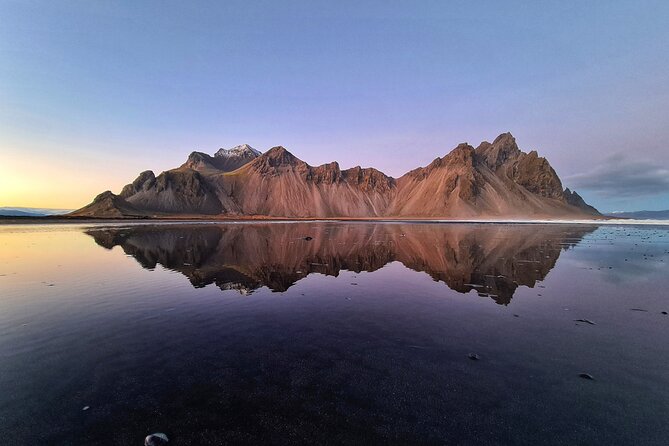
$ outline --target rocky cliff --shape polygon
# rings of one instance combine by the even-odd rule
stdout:
[[[89,205],[71,215],[95,217],[177,216],[194,215],[250,217],[320,218],[325,217],[376,218],[579,218],[599,216],[597,210],[585,203],[577,193],[563,188],[561,181],[547,160],[534,151],[522,152],[509,132],[496,138],[492,143],[484,142],[475,148],[465,143],[459,145],[448,154],[395,180],[376,169],[356,167],[342,170],[337,162],[312,167],[282,147],[275,147],[263,154],[245,144],[228,150],[221,149],[213,156],[194,151],[181,167],[156,175],[150,171],[143,172],[117,196],[110,192],[100,195]]]

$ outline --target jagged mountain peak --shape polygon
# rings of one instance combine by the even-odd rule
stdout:
[[[423,178],[430,174],[431,172],[445,167],[452,168],[460,164],[472,168],[474,163],[475,149],[467,143],[460,143],[447,154],[442,157],[435,158],[431,163],[424,167],[420,167],[407,172],[403,177],[419,178]]]
[[[494,170],[498,169],[509,160],[517,157],[522,154],[522,153],[517,144],[515,139],[511,133],[507,132],[500,135],[494,140],[492,144],[485,142],[481,143],[476,150],[479,159],[490,168]]]
[[[73,215],[98,218],[121,218],[131,216],[141,216],[143,213],[127,202],[124,198],[113,193],[108,190],[98,195],[94,198],[93,202],[81,209],[74,212]]]
[[[99,194],[93,199],[93,203],[99,203],[99,202],[115,198],[116,196],[114,193],[109,190],[108,190]]]
[[[492,144],[494,145],[501,146],[514,146],[517,148],[515,137],[509,132],[506,132],[501,134],[496,137]]]
[[[192,151],[189,155],[188,157],[189,159],[193,158],[208,157],[210,158],[211,156],[210,155],[200,151]]]
[[[241,156],[245,156],[253,158],[260,156],[261,152],[255,149],[247,144],[242,144],[229,149],[220,148],[214,155],[216,157],[226,157]]]
[[[467,143],[460,143],[448,154],[441,159],[448,163],[459,162],[463,162],[468,164],[472,164],[475,153],[475,149]]]
[[[154,185],[156,178],[154,172],[150,170],[147,170],[140,173],[136,179],[131,183],[125,186],[122,190],[119,196],[126,198],[131,196],[143,190],[146,190]]]
[[[198,151],[191,152],[187,160],[181,167],[187,168],[201,172],[228,172],[233,171],[256,159],[261,153],[247,144],[243,144],[229,149],[220,149],[212,156],[206,153]]]
[[[216,168],[214,160],[211,156],[203,152],[193,151],[189,155],[186,161],[182,166],[188,168],[195,170],[202,170],[208,168]]]
[[[589,214],[594,215],[599,215],[599,212],[593,207],[587,204],[584,200],[576,191],[572,191],[568,188],[566,188],[563,195],[565,199],[569,204],[578,208]]]
[[[294,156],[285,147],[281,146],[275,146],[271,148],[264,154],[267,157],[272,157],[286,153],[287,153],[292,156]]]
[[[301,162],[301,160],[296,157],[283,146],[275,146],[270,149],[259,157],[270,161],[270,165],[280,165],[293,164],[297,162]]]
[[[157,177],[150,171],[144,172],[132,183],[126,186],[119,196],[104,195],[74,215],[116,216],[121,215],[203,215],[297,217],[479,218],[496,217],[534,217],[541,218],[598,215],[578,194],[564,189],[559,178],[548,162],[535,151],[527,153],[520,150],[513,135],[504,132],[491,143],[483,142],[476,149],[467,143],[461,143],[443,157],[437,158],[427,166],[415,169],[396,180],[375,169],[356,167],[342,170],[336,161],[312,167],[281,146],[274,147],[262,154],[246,144],[229,149],[220,149],[214,157],[198,151],[191,153],[186,163],[179,168],[164,172]]]

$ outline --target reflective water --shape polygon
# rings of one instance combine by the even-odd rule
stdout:
[[[668,227],[601,227],[578,225],[487,225],[368,223],[249,223],[212,225],[60,226],[0,225],[0,444],[141,444],[148,433],[165,432],[173,445],[242,444],[667,444],[669,428],[669,314],[669,234]],[[582,372],[594,376],[594,381],[578,377]]]

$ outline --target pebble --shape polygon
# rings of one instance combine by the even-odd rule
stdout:
[[[144,445],[147,446],[162,446],[167,444],[169,440],[166,434],[162,433],[156,433],[149,435],[145,438]]]
[[[468,356],[469,359],[474,360],[479,360],[480,358],[478,354],[473,353],[469,353]]]

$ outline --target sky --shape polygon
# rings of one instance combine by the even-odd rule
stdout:
[[[444,155],[462,141],[475,145],[510,130],[523,151],[535,150],[547,158],[565,183],[602,211],[669,210],[669,1],[557,1],[553,2],[443,1],[238,1],[60,1],[0,0],[0,206],[77,208],[89,203],[96,194],[109,189],[117,193],[143,170],[163,171],[181,165],[193,149],[210,153],[244,143],[263,151],[280,144],[311,165],[337,160],[343,168],[371,165],[395,177]]]

